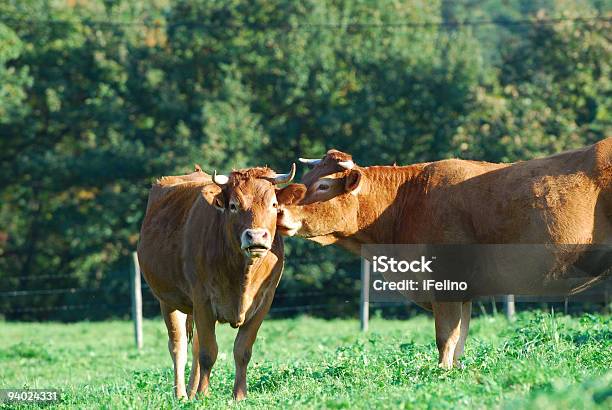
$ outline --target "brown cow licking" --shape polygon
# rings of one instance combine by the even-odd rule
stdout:
[[[217,175],[209,176],[196,167],[196,172],[188,175],[161,178],[152,187],[138,247],[138,257],[143,275],[158,300],[168,331],[170,352],[174,365],[175,393],[178,398],[193,397],[200,392],[207,394],[211,369],[217,357],[215,326],[217,321],[239,328],[234,345],[234,355],[236,371],[233,395],[238,401],[246,396],[246,371],[257,332],[271,305],[283,268],[283,243],[280,235],[276,235],[277,201],[275,194],[275,184],[290,182],[295,173],[295,164],[290,173],[278,175],[268,168],[256,168],[234,171],[229,176]],[[194,320],[196,327],[193,337],[193,361],[188,390],[185,385],[184,374],[187,357],[188,334]]]
[[[590,146],[544,158],[509,164],[500,164],[452,159],[406,166],[381,166],[361,167],[355,164],[349,154],[331,149],[323,159],[301,160],[314,168],[302,178],[305,185],[293,184],[278,192],[281,209],[277,229],[285,235],[298,235],[323,244],[336,244],[358,255],[362,244],[473,244],[612,244],[612,137]],[[433,309],[440,366],[450,368],[462,354],[468,331],[471,312],[471,301],[433,304],[424,307]],[[602,277],[594,277],[576,289],[566,289],[567,293],[581,291]]]

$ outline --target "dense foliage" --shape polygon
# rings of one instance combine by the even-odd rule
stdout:
[[[610,14],[603,1],[526,0],[448,1],[339,0],[335,1],[212,1],[42,0],[0,1],[0,244],[0,291],[80,288],[92,290],[85,294],[58,293],[0,297],[0,313],[27,307],[45,307],[87,302],[106,306],[125,305],[130,254],[135,249],[149,185],[156,176],[188,172],[196,162],[208,170],[268,164],[283,173],[298,156],[317,157],[332,147],[351,152],[360,164],[409,163],[457,156],[493,161],[526,159],[588,144],[612,134]],[[288,266],[281,287],[290,292],[321,289],[338,294],[355,294],[358,263],[340,250],[288,239]],[[28,317],[55,317],[58,312],[42,311]],[[9,317],[27,317],[14,311]],[[98,316],[112,312],[96,309]]]

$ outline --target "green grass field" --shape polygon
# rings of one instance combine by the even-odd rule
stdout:
[[[177,402],[172,395],[172,374],[165,330],[161,319],[144,321],[145,347],[140,353],[133,348],[132,323],[118,321],[95,323],[59,324],[0,323],[0,388],[60,388],[64,394],[58,408],[224,408],[229,406],[240,408],[512,408],[571,409],[612,408],[612,321],[610,316],[587,315],[577,318],[536,313],[521,313],[515,322],[509,324],[502,316],[474,318],[462,370],[443,371],[437,367],[432,320],[424,316],[405,321],[373,319],[368,334],[358,332],[358,322],[353,320],[323,320],[304,317],[295,319],[266,321],[260,331],[249,370],[249,398],[237,405],[230,400],[233,381],[232,341],[236,331],[225,325],[218,328],[219,356],[212,375],[211,396],[196,402]]]

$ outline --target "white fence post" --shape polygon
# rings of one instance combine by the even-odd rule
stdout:
[[[368,328],[369,316],[369,298],[370,276],[370,262],[364,258],[362,259],[361,280],[361,286],[360,309],[360,327],[362,332],[367,332]]]
[[[131,277],[132,303],[132,318],[134,323],[135,339],[137,349],[141,349],[143,345],[142,318],[142,304],[141,281],[141,276],[137,253],[138,252],[133,252],[133,269]]]
[[[505,310],[506,316],[508,320],[513,320],[515,313],[515,300],[514,295],[506,295],[505,298]]]

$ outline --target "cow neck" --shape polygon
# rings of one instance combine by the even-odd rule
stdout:
[[[238,326],[248,320],[247,313],[254,303],[260,303],[262,294],[259,290],[272,273],[271,269],[267,270],[266,267],[270,266],[270,257],[272,250],[264,257],[247,260],[237,241],[231,234],[228,221],[226,215],[220,215],[215,224],[217,227],[214,234],[220,239],[218,245],[212,253],[208,249],[206,264],[213,267],[210,275],[206,278],[205,285],[213,289],[224,289],[223,297],[219,300],[219,292],[214,292],[213,302],[215,313],[218,319],[230,322],[234,327]]]
[[[375,166],[362,168],[365,179],[365,184],[358,194],[359,208],[357,216],[358,232],[353,236],[359,245],[370,244],[396,243],[402,231],[407,229],[405,218],[405,209],[415,209],[417,203],[423,199],[422,184],[416,183],[421,176],[425,164],[417,164],[408,166]]]

